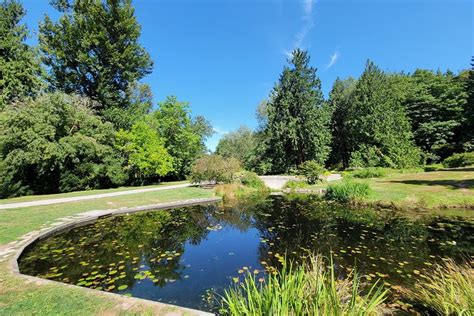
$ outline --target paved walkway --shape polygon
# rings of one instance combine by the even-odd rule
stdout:
[[[151,188],[138,189],[122,191],[81,196],[48,199],[35,201],[13,203],[7,204],[0,204],[0,209],[8,209],[28,207],[35,206],[47,205],[72,202],[88,200],[126,195],[157,191],[188,187],[192,185],[189,183],[184,183],[182,184],[172,185],[166,186],[162,186]]]
[[[259,176],[261,180],[263,180],[266,186],[271,189],[279,190],[283,189],[287,182],[291,180],[298,181],[300,181],[297,177],[293,176],[285,176],[275,175],[273,176]],[[329,182],[334,181],[341,180],[342,176],[339,174],[331,174],[324,179]]]
[[[280,176],[276,175],[274,176],[259,176],[261,180],[263,180],[266,186],[271,189],[275,189],[278,190],[283,188],[288,181],[293,180],[297,180],[297,177],[293,176]]]

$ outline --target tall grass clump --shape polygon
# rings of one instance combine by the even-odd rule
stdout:
[[[387,175],[387,170],[383,168],[375,167],[367,167],[369,168],[359,169],[352,172],[352,176],[355,178],[378,178],[383,177]]]
[[[346,203],[356,199],[362,199],[367,197],[370,193],[370,187],[368,183],[356,181],[343,181],[343,182],[331,184],[327,187],[325,198],[328,200],[336,201],[342,203]]]
[[[466,262],[462,264],[457,264],[451,260],[441,265],[436,265],[430,274],[430,278],[422,281],[416,284],[415,289],[408,292],[407,296],[412,299],[417,303],[422,305],[427,309],[441,315],[474,315],[474,262],[472,258],[470,263]]]
[[[311,258],[308,264],[296,266],[291,264],[285,264],[281,270],[275,274],[270,274],[266,280],[258,279],[249,273],[243,281],[226,290],[222,299],[220,312],[225,315],[367,315],[379,315],[384,307],[383,303],[387,296],[387,290],[376,283],[362,293],[362,288],[359,278],[356,273],[351,273],[345,280],[338,280],[332,266],[327,269],[319,256]]]

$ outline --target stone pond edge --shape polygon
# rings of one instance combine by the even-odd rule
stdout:
[[[10,260],[9,266],[14,275],[21,277],[28,280],[45,284],[53,284],[65,286],[72,288],[79,288],[94,295],[104,295],[116,299],[125,303],[129,303],[130,307],[136,304],[144,305],[162,312],[162,315],[212,315],[214,314],[202,311],[170,304],[163,303],[134,297],[127,297],[120,294],[113,293],[96,290],[56,281],[41,278],[24,274],[19,271],[18,260],[26,249],[36,242],[49,237],[58,233],[91,223],[102,218],[124,214],[128,214],[146,211],[167,209],[209,203],[213,203],[221,201],[222,197],[213,197],[209,198],[191,199],[172,202],[132,207],[128,207],[106,210],[96,210],[75,214],[76,217],[66,222],[38,232],[32,236],[21,242],[21,246]]]

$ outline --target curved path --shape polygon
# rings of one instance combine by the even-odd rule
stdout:
[[[172,185],[150,188],[138,189],[122,191],[81,196],[48,199],[35,201],[23,202],[4,204],[0,204],[0,209],[9,209],[26,207],[35,206],[47,205],[72,202],[110,197],[142,193],[154,191],[168,190],[172,189],[188,187],[192,185],[189,183],[184,183],[182,184]]]
[[[259,176],[260,179],[264,181],[265,184],[268,188],[273,189],[279,190],[283,188],[289,180],[297,180],[297,177],[293,176],[287,176],[275,175],[273,176]]]

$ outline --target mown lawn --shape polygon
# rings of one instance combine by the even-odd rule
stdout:
[[[474,168],[465,168],[440,171],[402,174],[393,174],[382,178],[368,179],[369,183],[372,189],[372,193],[368,199],[370,201],[374,201],[393,202],[397,205],[402,206],[438,207],[463,206],[469,207],[474,205]]]
[[[10,272],[7,261],[2,261],[0,265],[0,315],[80,315],[103,314],[111,315],[134,314],[163,314],[167,312],[175,313],[180,312],[171,307],[159,311],[153,310],[146,304],[126,304],[117,298],[105,295],[99,292],[92,294],[84,289],[62,285],[48,284],[39,284],[17,276]],[[85,211],[143,205],[190,199],[214,197],[214,191],[191,187],[182,188],[92,200],[44,206],[4,210],[0,210],[0,248],[9,242],[17,239],[26,233],[39,229],[63,217],[73,215]]]
[[[5,204],[26,202],[49,199],[61,198],[81,196],[92,195],[96,194],[117,192],[134,190],[161,187],[185,183],[188,181],[176,181],[172,182],[164,182],[159,184],[153,185],[143,186],[135,187],[137,186],[127,187],[121,187],[110,189],[103,189],[89,190],[79,191],[64,193],[55,194],[35,195],[26,196],[4,199],[0,199],[0,204]]]
[[[390,171],[386,176],[379,178],[359,179],[353,178],[357,181],[365,181],[369,183],[371,190],[371,195],[365,200],[368,202],[375,202],[392,203],[400,207],[422,207],[429,208],[460,207],[472,208],[474,205],[474,167],[466,167],[468,168],[447,169],[431,172],[404,172]],[[331,182],[329,183],[321,183],[311,186],[312,189],[318,189],[327,187]],[[345,176],[344,182],[351,177],[350,171]]]

